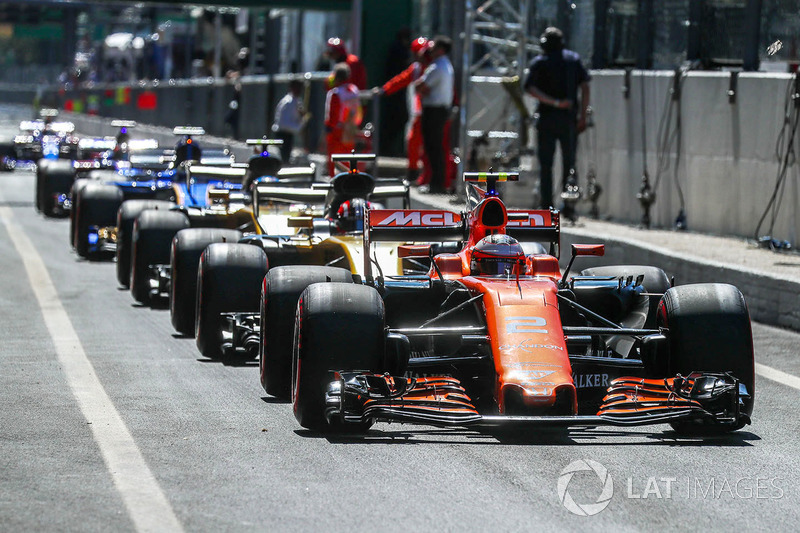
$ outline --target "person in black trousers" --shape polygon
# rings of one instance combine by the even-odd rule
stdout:
[[[422,104],[421,125],[424,149],[430,163],[431,172],[430,193],[442,194],[446,192],[445,185],[445,155],[442,140],[446,123],[452,108],[454,81],[454,71],[448,55],[452,47],[452,42],[448,37],[438,36],[433,42],[431,53],[432,61],[415,85],[416,89],[420,95]]]
[[[566,186],[568,177],[575,167],[578,134],[585,129],[590,97],[589,82],[591,78],[576,52],[566,49],[563,44],[563,33],[558,28],[548,27],[540,38],[540,44],[544,53],[535,57],[530,67],[528,76],[524,85],[525,90],[538,100],[538,119],[537,123],[538,155],[540,166],[540,191],[541,195],[540,208],[547,209],[553,205],[553,167],[556,143],[560,145],[562,156],[562,189]]]

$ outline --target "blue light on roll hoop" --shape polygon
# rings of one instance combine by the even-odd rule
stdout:
[[[97,233],[89,233],[88,236],[88,243],[92,245],[97,244],[99,237]]]

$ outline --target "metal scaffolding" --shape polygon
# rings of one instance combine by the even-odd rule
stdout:
[[[538,44],[529,43],[530,0],[486,0],[481,2],[466,0],[462,55],[459,140],[461,159],[459,166],[459,176],[464,170],[465,162],[468,156],[470,140],[482,135],[498,140],[501,150],[508,152],[514,146],[519,150],[521,140],[527,139],[527,121],[523,120],[524,105],[520,88],[525,69],[533,57],[540,49]],[[503,95],[505,90],[505,102],[516,105],[516,112],[506,105],[504,111],[498,113],[498,97]]]

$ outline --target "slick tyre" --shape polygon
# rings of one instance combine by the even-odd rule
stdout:
[[[729,372],[746,386],[749,396],[744,401],[742,412],[749,417],[752,413],[755,390],[754,356],[750,318],[743,295],[736,287],[726,284],[710,283],[679,286],[667,290],[658,309],[658,325],[668,329],[669,367],[669,378],[679,373],[685,376],[694,371]],[[673,428],[680,433],[721,433],[738,429],[745,424],[729,425],[692,423],[681,421],[672,423]]]
[[[260,356],[259,360],[261,384],[267,393],[278,398],[290,399],[292,358],[292,341],[295,322],[295,312],[300,295],[311,284],[325,282],[352,283],[352,275],[349,270],[335,267],[311,266],[278,266],[271,269],[263,280],[261,304]]]
[[[292,374],[293,378],[292,399],[295,417],[304,428],[322,432],[341,431],[351,429],[335,421],[329,423],[326,416],[326,393],[333,376],[333,371],[361,370],[380,373],[385,351],[385,313],[383,300],[374,288],[350,283],[319,283],[308,286],[298,301],[294,338]],[[352,429],[365,430],[370,426],[368,422]]]
[[[224,359],[222,330],[225,322],[221,314],[231,312],[258,313],[260,296],[259,288],[268,269],[267,258],[262,249],[253,245],[238,243],[213,243],[206,248],[200,258],[197,282],[195,333],[197,347],[204,356],[213,359]]]
[[[665,272],[660,268],[651,266],[639,265],[614,265],[610,266],[594,267],[582,270],[581,274],[587,276],[631,277],[636,278],[642,274],[644,277],[642,284],[649,295],[649,309],[646,320],[643,327],[649,329],[655,328],[657,317],[657,308],[662,296],[670,287],[670,281]]]
[[[16,165],[16,150],[13,142],[4,142],[0,144],[0,171],[11,171],[15,169]]]
[[[118,283],[125,288],[129,288],[131,271],[131,257],[133,226],[136,219],[144,210],[168,210],[176,205],[167,201],[143,199],[125,200],[120,207],[116,216],[117,238],[116,261],[116,272]]]
[[[88,182],[80,190],[74,206],[75,212],[75,250],[80,257],[89,258],[90,253],[89,231],[92,226],[106,227],[115,225],[116,219],[116,212],[122,202],[122,192],[116,186],[99,183]]]
[[[167,265],[170,261],[170,251],[172,240],[179,230],[189,227],[190,222],[187,216],[178,211],[152,210],[143,210],[134,221],[132,237],[130,288],[133,297],[138,303],[146,304],[150,303],[150,293],[151,265]]]
[[[206,247],[214,243],[236,243],[242,237],[242,233],[237,230],[210,228],[190,228],[180,230],[173,239],[170,254],[170,263],[171,281],[169,297],[169,304],[171,321],[176,331],[187,336],[194,336],[197,281],[199,260]]]
[[[72,207],[69,214],[70,222],[69,235],[70,245],[72,249],[76,249],[77,240],[76,227],[77,205],[79,201],[79,197],[84,187],[92,181],[85,178],[79,178],[74,181],[70,191],[70,195],[72,203]]]
[[[42,177],[47,166],[50,164],[51,160],[45,159],[39,159],[36,164],[35,179],[35,183],[34,204],[37,212],[43,212],[43,198],[44,194],[43,187],[43,179]]]
[[[57,210],[57,206],[55,196],[59,194],[65,194],[69,192],[75,179],[76,174],[71,160],[50,160],[47,164],[41,164],[37,169],[37,194],[39,209],[46,217],[66,216],[64,212]]]

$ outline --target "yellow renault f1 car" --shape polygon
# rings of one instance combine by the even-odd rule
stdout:
[[[363,227],[364,211],[383,202],[394,201],[407,208],[409,204],[409,188],[407,182],[395,179],[378,179],[358,169],[358,164],[375,159],[373,154],[334,155],[335,161],[349,161],[350,170],[337,175],[328,183],[315,183],[310,187],[296,187],[268,180],[257,180],[253,186],[253,220],[256,231],[237,242],[214,243],[208,246],[201,256],[197,281],[195,332],[198,347],[205,356],[215,358],[242,352],[251,358],[257,355],[261,341],[260,314],[262,290],[268,290],[267,280],[280,275],[282,265],[313,265],[314,272],[324,272],[327,265],[331,271],[359,275],[364,265]],[[371,261],[387,275],[400,274],[415,267],[412,261],[397,257],[396,245],[387,244],[375,249]]]

